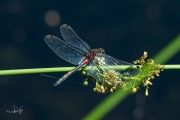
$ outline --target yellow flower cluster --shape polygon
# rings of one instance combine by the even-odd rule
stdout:
[[[83,72],[87,77],[83,84],[86,86],[87,84],[88,86],[88,81],[86,80],[90,79],[93,80],[96,84],[94,88],[93,89],[94,92],[103,93],[116,91],[115,90],[118,88],[129,91],[132,93],[136,93],[139,88],[140,85],[146,87],[145,95],[148,96],[148,93],[149,85],[152,85],[151,79],[154,79],[156,75],[158,77],[161,70],[162,72],[165,67],[158,64],[155,64],[153,60],[152,59],[148,59],[146,62],[145,60],[147,57],[147,52],[144,52],[143,56],[139,57],[141,58],[133,62],[135,64],[139,64],[137,68],[132,71],[136,72],[136,74],[132,74],[132,76],[130,71],[129,73],[131,74],[123,74],[117,70],[112,69],[104,69],[100,72],[98,74],[98,78],[100,79],[96,79],[89,75],[84,71]],[[101,58],[98,58],[98,62],[100,66],[106,65],[105,60],[102,56],[102,60]],[[107,66],[105,67],[107,68]]]

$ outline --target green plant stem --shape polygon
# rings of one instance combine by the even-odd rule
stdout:
[[[180,35],[178,35],[174,40],[170,40],[172,41],[168,44],[156,54],[153,58],[153,59],[156,63],[160,63],[161,64],[165,63],[177,54],[180,50]],[[159,59],[159,58],[163,58],[164,59]]]
[[[0,70],[0,74],[1,76],[4,75],[12,75],[27,74],[32,74],[43,73],[58,72],[66,72],[71,70],[75,68],[76,67],[57,67],[53,68],[39,68],[25,69],[21,69],[5,70]],[[180,69],[180,65],[164,65],[165,67],[165,69]],[[126,69],[130,66],[125,66],[126,65],[122,66],[118,66],[118,69]],[[117,69],[117,66],[110,66],[112,70],[113,69]],[[136,65],[133,66],[136,67]],[[80,72],[80,69],[79,70]]]
[[[36,68],[24,69],[20,69],[6,70],[0,70],[0,75],[13,75],[28,74],[34,74],[43,73],[58,72],[64,72],[72,70],[74,67],[56,67],[54,68]]]

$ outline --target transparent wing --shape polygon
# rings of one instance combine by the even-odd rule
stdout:
[[[60,27],[60,31],[62,35],[63,39],[64,37],[64,41],[65,41],[72,46],[81,50],[85,52],[87,52],[91,49],[87,43],[85,42],[80,38],[79,37],[74,31],[71,27],[65,24]]]
[[[112,74],[112,72],[114,72],[113,74],[118,74],[117,76],[121,79],[123,80],[124,75],[129,76],[133,76],[131,75],[137,74],[137,71],[123,70],[117,67],[120,65],[122,66],[123,65],[129,65],[129,67],[132,67],[133,64],[119,60],[110,56],[109,56],[105,54],[99,53],[94,57],[96,58],[87,65],[91,68],[87,70],[86,71],[87,75],[88,75],[95,79],[99,81],[103,81],[104,79],[104,77],[101,77],[106,75],[106,73],[108,74]],[[114,70],[108,66],[114,66],[117,68]],[[112,76],[112,75],[108,75],[111,76]],[[97,67],[94,67],[95,66]]]
[[[84,58],[84,56],[85,52],[79,50],[67,44],[67,43],[60,39],[52,35],[46,35],[44,39],[48,46],[61,58],[70,63],[75,65],[79,65],[82,61]]]

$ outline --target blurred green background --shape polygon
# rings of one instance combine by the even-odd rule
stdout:
[[[131,0],[88,0],[84,1],[80,0],[41,0],[37,1],[33,0],[0,0],[0,69],[13,69],[58,67],[61,66],[72,66],[71,64],[64,61],[54,54],[44,42],[45,35],[52,34],[58,37],[62,38],[59,29],[60,25],[67,24],[71,26],[81,38],[89,44],[91,48],[101,47],[105,49],[106,53],[114,57],[124,61],[131,62],[137,59],[142,55],[144,51],[148,52],[149,58],[153,57],[179,35],[180,31],[180,1],[176,0],[141,0],[137,1]],[[79,71],[67,79],[72,82],[65,81],[59,87],[52,87],[56,79],[44,77],[39,74],[30,75],[0,76],[0,112],[1,120],[77,120],[82,119],[92,111],[92,110],[112,93],[104,94],[93,93],[93,88],[94,84],[90,83],[90,86],[85,87],[81,84],[85,78]],[[166,70],[153,80],[153,85],[149,90],[149,96],[145,98],[144,93],[145,89],[141,88],[136,94],[127,97],[113,109],[101,118],[105,120],[176,120],[180,119],[180,86],[179,70]],[[179,52],[173,53],[171,57],[165,64],[178,64],[180,60]],[[13,105],[16,105],[17,107],[24,106],[22,114],[7,113],[6,110],[13,110]],[[61,77],[64,73],[54,73],[49,75],[57,77]],[[102,114],[99,110],[97,114]],[[172,52],[171,49],[166,53]]]

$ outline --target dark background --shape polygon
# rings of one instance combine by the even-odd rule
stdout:
[[[63,66],[72,66],[71,64],[64,61],[54,54],[49,47],[45,44],[44,39],[45,35],[52,34],[58,37],[62,38],[59,29],[60,25],[67,24],[71,26],[81,38],[89,44],[92,48],[103,47],[109,55],[124,61],[131,62],[137,59],[142,55],[144,51],[147,51],[150,59],[180,33],[180,4],[178,0],[90,0],[16,0],[0,0],[0,69],[11,69],[34,68],[43,68]],[[65,82],[57,87],[53,87],[53,83],[57,80],[52,78],[44,77],[39,74],[34,74],[10,76],[0,76],[0,120],[64,120],[81,119],[100,103],[109,94],[98,94],[93,92],[93,86],[85,87],[81,84],[85,78],[79,71],[67,79],[70,81],[78,82],[79,83]],[[144,87],[135,94],[129,96],[120,104],[103,118],[106,120],[130,120],[134,119],[147,120],[176,120],[180,119],[180,79],[178,70],[166,70],[158,77],[153,81],[153,85],[150,89],[148,98],[144,96]],[[13,104],[19,107],[24,105],[22,115],[5,112],[7,110],[13,110]],[[170,60],[165,64],[178,64],[180,60],[179,52]],[[65,73],[54,73],[49,75],[60,77]]]

